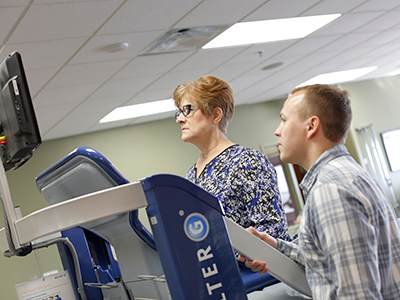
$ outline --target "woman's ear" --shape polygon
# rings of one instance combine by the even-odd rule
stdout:
[[[320,121],[319,117],[315,116],[311,116],[313,117],[310,117],[308,122],[307,125],[307,136],[309,139],[315,136],[318,131],[318,130],[320,127]]]
[[[219,107],[218,107],[213,110],[213,122],[217,124],[220,123],[221,119],[222,119],[223,113],[222,109]]]

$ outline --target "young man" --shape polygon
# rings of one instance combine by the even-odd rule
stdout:
[[[313,299],[400,299],[400,227],[393,209],[389,201],[371,176],[352,159],[343,145],[352,119],[352,114],[347,92],[330,85],[312,85],[294,90],[286,101],[281,112],[281,122],[274,134],[279,137],[278,142],[281,160],[290,163],[301,165],[307,172],[301,184],[306,201],[299,229],[299,236],[293,243],[273,238],[265,233],[259,233],[253,227],[248,230],[300,264],[304,266],[307,279],[313,294]],[[268,270],[265,262],[253,261],[246,261],[246,265],[254,270],[264,274]]]

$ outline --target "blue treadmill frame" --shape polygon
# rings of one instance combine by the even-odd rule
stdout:
[[[216,276],[213,276],[214,283],[204,282],[204,273],[199,273],[195,276],[190,272],[183,272],[186,263],[182,264],[183,261],[189,261],[193,265],[193,256],[190,260],[186,255],[189,251],[183,251],[182,256],[178,256],[179,248],[198,246],[207,243],[207,241],[194,241],[187,238],[187,232],[182,231],[178,241],[176,232],[172,229],[166,231],[165,228],[183,228],[181,224],[170,224],[172,220],[182,222],[184,216],[195,207],[198,200],[190,202],[189,207],[184,200],[179,202],[180,208],[178,213],[173,211],[171,203],[178,199],[185,199],[189,196],[200,200],[200,207],[207,208],[204,213],[196,212],[207,219],[206,215],[210,214],[212,219],[218,219],[219,227],[218,232],[223,232],[213,237],[218,241],[217,245],[223,241],[223,246],[232,249],[227,231],[224,227],[223,212],[217,199],[213,196],[181,177],[166,174],[152,176],[141,180],[149,205],[147,209],[152,228],[158,242],[156,243],[154,237],[139,220],[137,211],[129,212],[129,221],[132,228],[144,242],[156,251],[156,244],[160,247],[159,255],[167,278],[178,278],[182,284],[176,287],[170,287],[171,293],[177,297],[184,295],[191,298],[199,292],[193,289],[193,280],[200,283],[199,289],[214,287],[219,283],[240,295],[243,288],[247,293],[260,289],[280,281],[268,274],[262,275],[253,272],[245,267],[241,271],[241,281],[229,279],[230,283],[225,281],[230,277],[222,277],[215,283]],[[65,157],[37,176],[37,186],[40,191],[48,178],[58,173],[60,169],[78,157],[83,157],[88,159],[92,162],[111,179],[112,185],[121,185],[129,182],[104,156],[92,148],[80,147],[75,150]],[[65,230],[61,235],[70,237],[77,248],[82,264],[87,265],[88,270],[83,271],[93,280],[90,251],[87,244],[94,243],[86,240],[87,236],[82,228]],[[120,274],[117,262],[113,259],[107,242],[101,245],[96,241],[97,247],[103,247],[105,265],[111,264],[111,270],[106,271],[117,278]],[[237,272],[238,268],[233,252],[229,250],[232,255],[218,257],[217,261],[222,261],[221,265],[228,269],[228,273]],[[73,265],[68,250],[61,249],[60,252],[65,269],[70,269]],[[214,263],[204,269],[212,272]],[[207,247],[197,249],[206,251]],[[184,286],[191,286],[190,291]],[[203,269],[200,263],[198,270]],[[86,287],[84,291],[92,291]],[[171,187],[174,191],[171,197]],[[154,218],[159,219],[155,223]],[[106,280],[103,276],[102,280]]]

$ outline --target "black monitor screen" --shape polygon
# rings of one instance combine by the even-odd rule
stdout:
[[[0,64],[0,82],[1,86],[0,99],[0,151],[1,157],[5,170],[16,169],[28,160],[41,143],[41,139],[37,122],[23,66],[21,56],[18,52],[13,52]]]

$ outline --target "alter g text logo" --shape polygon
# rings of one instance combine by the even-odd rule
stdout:
[[[193,213],[186,217],[184,224],[184,231],[188,238],[196,242],[202,241],[203,240],[208,236],[209,232],[209,224],[207,220],[202,214],[198,213]]]

